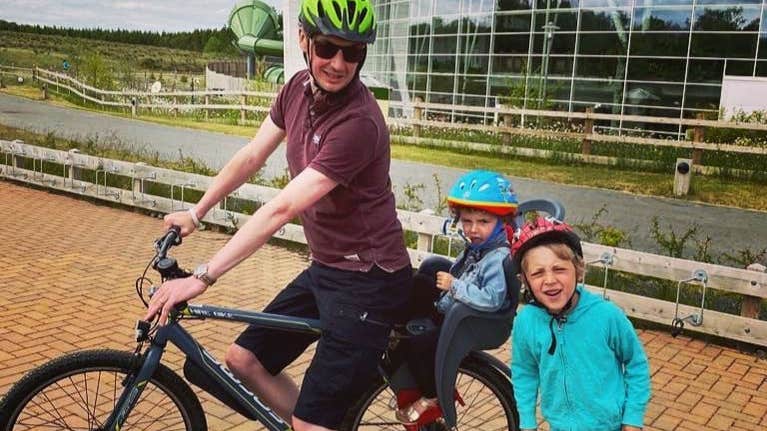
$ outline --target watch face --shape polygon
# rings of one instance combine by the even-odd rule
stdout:
[[[203,275],[207,273],[207,268],[208,270],[207,264],[200,264],[195,270],[193,274],[196,278],[198,278]]]

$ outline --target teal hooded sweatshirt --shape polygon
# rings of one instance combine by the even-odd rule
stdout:
[[[650,372],[646,355],[631,322],[617,306],[585,290],[582,285],[578,285],[579,298],[574,309],[568,313],[563,323],[553,322],[550,328],[552,317],[544,308],[533,305],[524,306],[514,321],[512,337],[512,352],[511,375],[522,429],[537,429],[536,412],[536,400],[540,392],[542,415],[548,422],[552,431],[619,431],[623,424],[642,427],[644,415],[650,396]],[[548,353],[552,338],[551,327],[556,337],[556,347],[553,354]]]

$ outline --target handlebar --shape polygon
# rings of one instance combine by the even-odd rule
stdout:
[[[173,226],[160,238],[155,241],[155,249],[157,254],[152,263],[152,267],[161,274],[163,281],[171,279],[188,277],[192,273],[180,269],[175,259],[167,256],[170,248],[182,244],[182,239],[180,233],[180,228],[177,226]]]
[[[176,226],[172,226],[163,236],[155,241],[155,249],[157,252],[157,258],[161,259],[166,257],[168,252],[171,247],[179,245],[183,242],[180,233],[180,227]]]

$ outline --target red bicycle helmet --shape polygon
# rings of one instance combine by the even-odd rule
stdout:
[[[521,260],[525,253],[532,248],[540,245],[559,242],[564,243],[570,247],[578,256],[583,257],[583,253],[580,239],[571,226],[561,221],[551,218],[538,217],[533,221],[527,222],[519,229],[515,233],[511,242],[511,253],[516,265],[517,271],[521,273]]]

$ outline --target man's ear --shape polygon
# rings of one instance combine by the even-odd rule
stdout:
[[[304,29],[299,28],[299,45],[304,54],[307,54],[309,50],[309,43],[308,45],[309,40],[307,34],[302,30]]]

